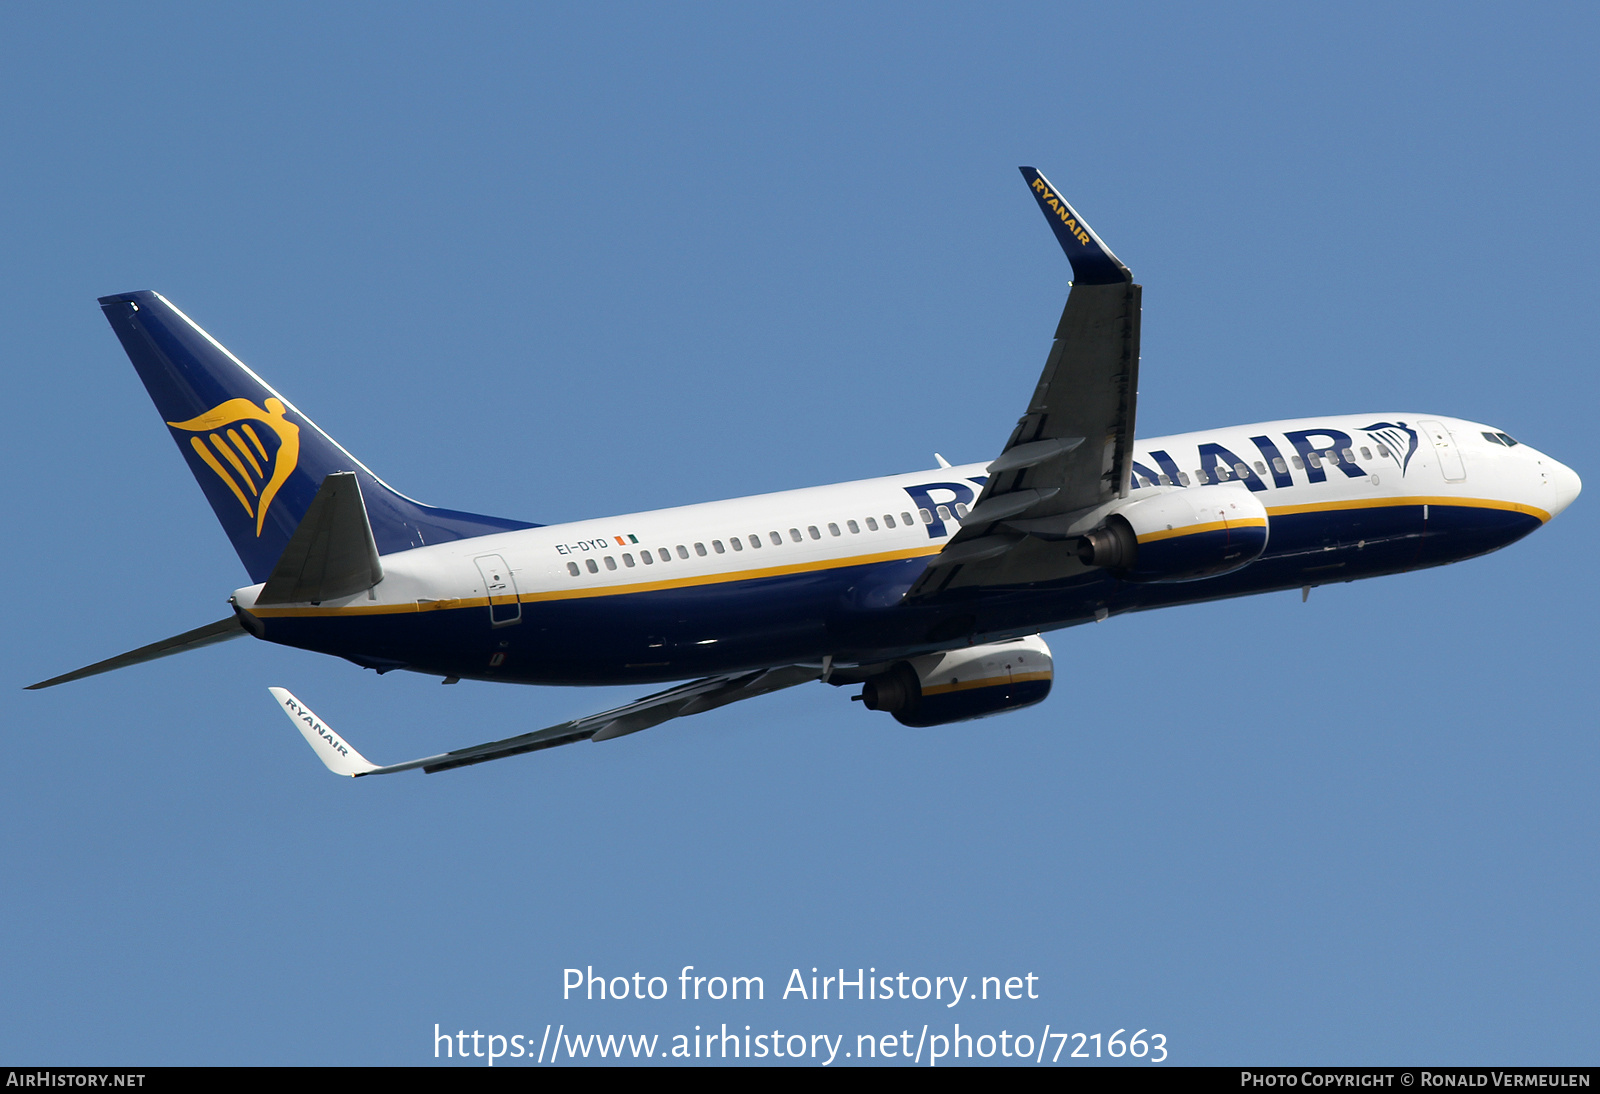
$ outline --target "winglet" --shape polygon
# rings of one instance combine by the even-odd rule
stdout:
[[[333,731],[293,695],[284,688],[272,687],[268,689],[285,713],[296,726],[328,769],[338,775],[356,777],[377,770],[377,765],[372,764],[351,745]]]
[[[1089,226],[1036,168],[1025,166],[1019,168],[1044,213],[1072,266],[1075,284],[1113,284],[1133,281],[1131,272],[1104,244]]]

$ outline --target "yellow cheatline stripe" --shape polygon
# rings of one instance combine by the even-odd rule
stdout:
[[[230,428],[227,432],[228,438],[234,446],[254,470],[257,478],[265,478],[261,467],[255,457],[241,439],[238,433]]]
[[[194,450],[205,463],[228,485],[250,516],[255,515],[250,502],[221,463],[216,460],[199,437],[191,436],[191,445]]]
[[[926,696],[944,694],[978,688],[1030,682],[1041,680],[1051,680],[1052,672],[1045,672],[1020,673],[967,681],[958,681],[948,684],[923,689],[922,694]]]
[[[240,423],[241,428],[248,437],[259,453],[263,460],[267,459],[267,454],[264,447],[253,429],[249,423]]]
[[[1138,536],[1137,540],[1140,544],[1181,536],[1226,530],[1230,528],[1257,527],[1267,527],[1266,518],[1241,518],[1233,521],[1220,521],[1174,529],[1169,529]]]
[[[253,495],[259,494],[253,481],[238,458],[217,434],[213,433],[208,436],[212,444],[217,450],[232,465]]]
[[[1520,503],[1501,500],[1446,496],[1402,496],[1377,499],[1367,499],[1273,507],[1267,507],[1268,516],[1355,509],[1405,507],[1427,505],[1447,507],[1484,508],[1516,512],[1535,517],[1542,522],[1548,522],[1552,517],[1547,511]]]
[[[930,544],[926,547],[815,562],[633,584],[599,587],[595,586],[522,594],[518,599],[524,603],[552,600],[579,599],[724,583],[870,564],[936,554],[944,547]],[[1397,507],[1427,504],[1501,509],[1524,513],[1548,522],[1549,514],[1533,507],[1510,502],[1454,497],[1405,497],[1273,507],[1267,509],[1269,516],[1350,509]],[[491,602],[485,597],[390,604],[355,604],[345,607],[298,607],[249,609],[252,614],[263,618],[392,614],[485,607]],[[190,439],[196,450],[231,487],[249,512],[248,501],[195,437]],[[1157,533],[1139,539],[1141,543],[1169,535],[1190,534],[1227,526],[1223,521],[1188,529]],[[1243,526],[1260,526],[1263,522],[1258,518],[1247,518],[1233,523]]]
[[[446,599],[384,604],[359,603],[343,607],[314,606],[310,607],[260,608],[253,607],[246,610],[258,618],[353,616],[399,614],[489,606],[491,601],[485,597]]]
[[[521,594],[518,599],[523,603],[609,596],[734,582],[892,561],[935,554],[942,549],[942,545],[930,544],[929,546],[875,554],[739,571],[612,586],[586,586],[568,590],[555,590]],[[410,602],[398,604],[353,604],[347,607],[299,607],[250,609],[252,614],[262,618],[313,616],[387,614],[459,608],[483,607],[490,603],[486,597],[424,602]]]

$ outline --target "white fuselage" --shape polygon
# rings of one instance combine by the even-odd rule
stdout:
[[[503,559],[521,603],[584,598],[736,581],[932,555],[942,549],[981,490],[986,465],[968,464],[843,483],[505,532],[405,551],[383,557],[385,579],[369,593],[313,607],[256,610],[258,614],[336,614],[422,610],[487,599],[490,581],[474,561],[490,556]],[[1483,507],[1524,512],[1544,522],[1561,511],[1578,495],[1579,479],[1569,468],[1524,444],[1509,447],[1484,438],[1494,427],[1439,416],[1371,414],[1284,421],[1159,437],[1137,443],[1132,497],[1160,490],[1201,489],[1218,483],[1218,447],[1239,458],[1270,516],[1407,503]],[[1289,435],[1305,432],[1319,454],[1329,450],[1318,438],[1331,428],[1352,437],[1352,459],[1317,455],[1315,468],[1296,448]],[[1391,442],[1384,456],[1364,425],[1405,422],[1420,434],[1409,454]],[[260,584],[236,591],[239,606],[252,610]],[[1446,433],[1436,440],[1417,425],[1438,422]],[[1229,467],[1226,481],[1240,481],[1238,471]]]

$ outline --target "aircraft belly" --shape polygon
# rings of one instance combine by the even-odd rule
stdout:
[[[524,597],[520,623],[493,628],[487,607],[275,617],[265,621],[268,640],[347,657],[383,670],[400,667],[447,676],[552,685],[589,685],[657,682],[780,664],[820,660],[827,652],[826,614],[849,586],[850,572],[840,570],[613,595],[539,600],[537,592]]]

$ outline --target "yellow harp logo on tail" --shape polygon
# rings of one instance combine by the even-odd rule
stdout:
[[[246,399],[234,398],[188,421],[167,423],[170,427],[196,434],[188,439],[191,447],[201,460],[226,484],[249,515],[255,518],[258,538],[262,531],[266,512],[277,492],[297,467],[300,428],[286,420],[284,403],[275,398],[267,398],[263,409]]]

